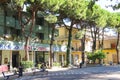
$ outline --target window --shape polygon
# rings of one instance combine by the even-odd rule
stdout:
[[[10,31],[11,34],[16,34],[18,36],[22,35],[21,34],[21,30],[20,29],[16,29],[11,27],[10,29],[11,33]]]
[[[40,25],[43,26],[44,24],[44,17],[38,17],[40,18],[36,18],[36,25]]]
[[[42,40],[44,39],[44,33],[37,33],[38,38]]]
[[[111,46],[112,49],[115,49],[116,45],[115,43],[112,43]]]

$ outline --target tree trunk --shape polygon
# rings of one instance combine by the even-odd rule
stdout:
[[[28,61],[29,61],[29,37],[26,37],[25,46],[25,60]]]
[[[116,48],[117,56],[117,63],[120,64],[119,55],[119,37],[120,33],[118,31],[117,40]]]
[[[82,64],[85,64],[85,34],[81,40],[82,52]]]
[[[102,31],[102,40],[101,45],[101,49],[103,49],[104,37],[104,29],[106,28],[103,28]]]
[[[93,39],[92,51],[93,53],[96,49],[96,38],[97,32],[97,28],[95,27],[91,27],[91,31],[92,41]],[[93,28],[93,31],[92,29]]]
[[[32,15],[31,22],[32,20],[31,24],[32,23],[29,29],[29,34],[26,35],[25,30],[25,25],[28,25],[26,24],[24,24],[22,20],[22,15],[23,17],[20,6],[18,9],[19,11],[19,22],[22,28],[21,27],[22,31],[22,36],[26,37],[25,38],[25,60],[28,61],[29,61],[29,44],[30,38],[32,34],[33,28],[35,25],[35,17],[36,11],[34,9],[34,7],[32,11]],[[28,24],[29,23],[30,20],[28,20]]]
[[[53,44],[54,38],[55,26],[54,25],[50,26],[52,27],[52,30],[50,43],[50,65],[49,65],[51,69],[53,62]]]

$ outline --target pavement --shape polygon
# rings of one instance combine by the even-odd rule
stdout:
[[[15,78],[10,80],[32,80],[39,77],[40,79],[40,77],[44,77],[51,76],[51,77],[58,76],[64,76],[68,75],[66,76],[71,75],[86,75],[97,74],[92,77],[100,77],[101,78],[106,77],[111,78],[111,77],[115,78],[119,78],[117,79],[120,80],[120,75],[119,77],[120,71],[120,65],[115,65],[117,66],[104,66],[90,67],[79,68],[75,67],[62,68],[60,67],[54,67],[51,69],[47,69],[48,71],[48,75],[35,75],[33,76],[31,72],[24,73],[24,76],[23,76],[19,78]],[[117,80],[115,79],[104,79],[107,80]],[[101,75],[96,75],[98,74],[103,74]],[[1,75],[0,75],[1,77],[3,76]],[[0,80],[2,80],[1,78]]]
[[[67,68],[57,67],[53,67],[50,69],[46,69],[49,73],[59,71],[63,71],[71,69],[73,69],[73,67],[65,67]],[[22,77],[30,76],[34,74],[33,73],[32,71],[27,71],[29,72],[24,72]],[[0,73],[0,80],[3,80],[3,75],[4,74]],[[12,75],[14,73],[8,72],[4,73],[7,75]],[[10,79],[12,80],[18,78],[17,76],[10,76],[14,79]],[[76,67],[74,67],[74,68],[78,68]],[[48,73],[48,75],[49,75],[49,74]]]

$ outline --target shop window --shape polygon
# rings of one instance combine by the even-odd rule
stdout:
[[[13,34],[17,36],[20,36],[21,34],[21,30],[20,29],[16,29],[12,27],[8,27],[10,28],[7,28],[6,34],[8,34],[13,35]]]

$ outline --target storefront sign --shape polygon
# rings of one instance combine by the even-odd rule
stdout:
[[[0,44],[0,50],[23,50],[23,47],[19,45],[15,45],[7,44]]]
[[[32,44],[32,42],[28,47],[24,46],[26,44],[22,42],[18,42],[6,41],[0,41],[0,50],[25,50],[25,49],[30,51],[34,50],[32,51],[50,51],[50,45],[48,44],[40,44],[36,43]],[[60,46],[56,45],[53,45],[53,46],[52,50],[56,52],[61,51],[65,51],[65,46],[62,46],[60,50]]]
[[[38,49],[36,50],[41,51],[46,51],[48,50],[44,47],[38,47]]]
[[[66,52],[67,50],[67,46],[66,45],[62,45],[61,48],[61,49],[62,52]]]
[[[60,46],[56,45],[53,47],[53,51],[58,52],[60,51]]]

